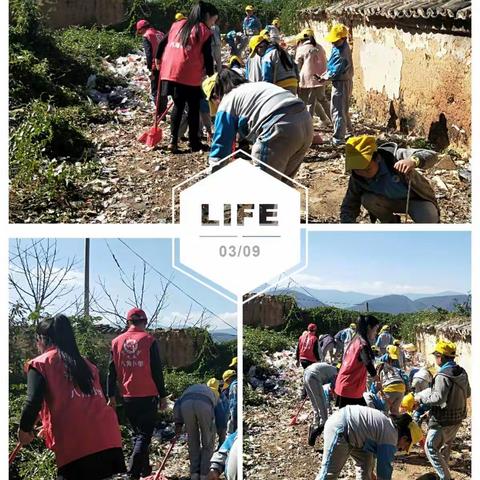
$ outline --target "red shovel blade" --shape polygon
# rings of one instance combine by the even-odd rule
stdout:
[[[294,426],[298,424],[297,417],[298,417],[296,414],[295,416],[291,418],[291,420],[289,424],[290,426]]]
[[[148,131],[143,133],[138,139],[139,142],[143,143],[149,147],[153,147],[155,146],[162,141],[163,136],[163,132],[161,128],[159,128],[151,127]]]

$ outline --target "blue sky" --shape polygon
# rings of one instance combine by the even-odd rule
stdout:
[[[450,291],[465,293],[469,292],[471,287],[471,255],[470,234],[466,232],[400,232],[396,231],[384,232],[330,232],[309,232],[309,264],[306,270],[291,277],[306,288],[319,289],[333,289],[358,292],[377,295],[419,293],[429,294]]]
[[[214,330],[229,330],[230,328],[225,322],[236,327],[236,305],[173,268],[171,264],[171,239],[125,239],[124,241],[156,269],[169,278],[176,284],[201,304],[219,316],[222,320],[207,312],[206,323]],[[130,307],[127,301],[129,294],[128,290],[122,283],[119,270],[109,250],[108,245],[129,279],[135,268],[138,276],[142,274],[142,261],[117,239],[91,239],[90,274],[91,291],[103,306],[107,305],[106,296],[102,291],[99,282],[104,282],[112,296],[119,298],[119,310],[126,312]],[[160,324],[165,327],[172,326],[180,327],[185,324],[185,320],[190,310],[190,316],[187,324],[194,324],[200,317],[203,308],[172,285],[167,290],[167,305],[160,315]],[[84,239],[57,239],[59,258],[58,267],[62,268],[67,258],[75,257],[77,262],[68,280],[69,285],[74,286],[76,295],[81,295],[83,287],[83,261]],[[144,305],[147,314],[154,308],[155,298],[161,291],[161,281],[166,281],[151,269],[147,277],[147,286]],[[11,254],[15,246],[15,240],[10,240]],[[21,242],[27,247],[30,243],[30,239],[25,239]],[[15,299],[15,293],[11,291],[11,300]]]

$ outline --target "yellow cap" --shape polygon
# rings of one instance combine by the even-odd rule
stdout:
[[[412,412],[414,408],[415,404],[415,401],[413,393],[408,393],[408,394],[404,396],[401,403],[401,407],[402,407],[408,412]]]
[[[177,21],[184,20],[186,18],[183,13],[178,12],[177,14],[176,12],[175,19]]]
[[[396,339],[393,341],[393,345],[398,346],[400,346],[401,342],[400,340]]]
[[[245,11],[254,11],[254,7],[252,5],[248,5],[245,7]]]
[[[220,382],[216,378],[212,378],[207,381],[207,386],[217,395],[215,396],[219,396],[219,390]]]
[[[454,357],[456,354],[456,344],[452,342],[445,340],[438,340],[435,346],[435,350],[431,353],[433,354],[437,353],[443,355],[451,357]]]
[[[206,78],[202,83],[202,88],[207,100],[210,101],[218,74],[216,73],[211,76]]]
[[[351,137],[346,141],[345,152],[346,157],[345,162],[346,170],[350,171],[354,169],[358,169],[362,170],[367,168],[369,165],[377,148],[375,137],[366,135],[362,135],[357,137]]]
[[[277,28],[280,24],[280,19],[278,18],[274,18],[272,21],[272,25],[276,26]]]
[[[301,31],[301,32],[297,34],[296,39],[298,41],[304,40],[310,38],[308,37],[313,37],[315,36],[314,31],[310,28],[306,28]]]
[[[342,24],[335,24],[337,25],[333,25],[333,26],[328,34],[325,38],[326,41],[333,43],[343,38],[347,38],[348,34],[348,30],[346,26]]]
[[[252,36],[249,42],[250,56],[251,57],[253,57],[256,53],[256,49],[261,42],[268,41],[268,39],[263,35],[254,35],[256,36]]]
[[[233,357],[231,363],[230,362],[229,367],[233,367],[237,366],[238,360],[238,358],[237,357]]]
[[[411,434],[412,441],[410,445],[407,450],[407,453],[410,453],[411,448],[416,444],[420,442],[424,437],[423,431],[422,430],[418,424],[412,421],[409,425],[410,434]]]
[[[415,345],[412,343],[408,343],[410,344],[405,344],[403,347],[404,350],[411,353],[415,352],[417,350]]]
[[[398,353],[398,347],[394,345],[388,345],[386,348],[386,352],[387,352],[389,357],[393,360],[398,360],[399,356]]]
[[[260,33],[261,36],[268,37],[269,39],[270,34],[268,30],[267,29],[263,29]]]
[[[224,382],[228,382],[232,377],[236,376],[236,371],[230,369],[228,370],[227,370],[223,373],[222,378]]]
[[[357,327],[355,323],[351,323],[349,327],[354,330],[356,330]]]
[[[389,330],[390,328],[390,326],[388,325],[384,325],[383,327],[382,325],[381,332],[385,332]]]

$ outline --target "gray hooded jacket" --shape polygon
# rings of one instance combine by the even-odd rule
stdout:
[[[452,365],[446,368],[442,368],[439,373],[435,376],[433,383],[433,387],[415,395],[415,399],[423,405],[431,407],[429,427],[457,425],[467,416],[467,400],[471,395],[471,389],[466,371],[461,367],[453,363]]]

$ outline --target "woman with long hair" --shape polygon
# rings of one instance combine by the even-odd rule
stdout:
[[[365,405],[363,394],[366,390],[367,384],[367,372],[379,385],[379,379],[374,362],[374,354],[371,347],[375,340],[379,324],[379,320],[374,315],[360,315],[357,321],[357,326],[356,333],[346,348],[335,386],[336,400],[336,405],[340,408],[353,404]]]
[[[100,480],[126,471],[122,449],[122,440],[119,426],[115,411],[107,405],[105,397],[101,388],[98,370],[93,364],[81,356],[76,343],[74,333],[69,319],[64,315],[58,315],[41,321],[37,329],[37,345],[40,355],[28,362],[27,382],[28,380],[27,399],[22,412],[18,434],[20,443],[24,445],[29,444],[34,438],[33,429],[39,415],[42,422],[42,435],[48,448],[54,451],[58,470],[57,480]]]
[[[161,89],[161,95],[169,95],[173,98],[174,106],[171,118],[171,132],[170,149],[172,153],[180,153],[178,146],[179,130],[185,106],[188,105],[189,143],[192,152],[203,150],[207,151],[208,147],[200,142],[198,134],[199,128],[199,119],[202,81],[205,75],[213,75],[214,69],[212,51],[212,27],[218,19],[218,11],[215,6],[206,2],[200,1],[192,9],[187,19],[175,22],[171,27],[167,37],[160,45],[157,52],[157,63],[160,67]]]
[[[204,92],[214,108],[218,105],[218,111],[215,118],[214,135],[211,148],[209,161],[212,169],[217,169],[221,164],[221,160],[230,154],[238,132],[241,140],[253,144],[251,155],[276,171],[266,170],[274,176],[284,179],[282,175],[293,178],[298,170],[312,142],[313,132],[312,120],[302,101],[283,88],[264,82],[249,82],[237,73],[227,68],[218,75],[204,81]]]

